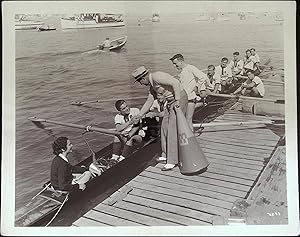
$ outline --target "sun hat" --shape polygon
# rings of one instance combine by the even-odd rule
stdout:
[[[139,81],[143,76],[147,75],[147,74],[149,71],[143,66],[140,67],[136,69],[136,70],[132,72],[132,76],[134,77],[135,81]]]

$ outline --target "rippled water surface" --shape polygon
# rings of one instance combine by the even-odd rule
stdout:
[[[201,69],[206,68],[208,64],[218,64],[221,58],[225,56],[231,58],[232,52],[237,51],[243,52],[247,48],[256,47],[262,61],[271,58],[271,64],[276,67],[283,67],[283,26],[277,23],[263,22],[250,24],[237,21],[223,22],[197,22],[191,18],[177,17],[161,18],[161,23],[144,22],[138,27],[136,18],[127,18],[127,26],[122,28],[75,30],[60,30],[59,19],[52,18],[46,19],[57,27],[56,31],[43,32],[31,31],[16,31],[16,175],[16,210],[28,202],[30,198],[38,192],[42,184],[49,179],[51,161],[53,157],[51,146],[54,136],[66,136],[70,138],[74,146],[71,160],[74,164],[88,156],[89,152],[81,136],[80,130],[54,125],[46,125],[47,130],[39,129],[26,118],[34,116],[64,122],[86,125],[91,124],[106,128],[113,128],[113,118],[116,113],[113,102],[100,103],[82,107],[70,105],[70,101],[77,100],[84,101],[88,100],[133,97],[147,95],[147,89],[133,83],[130,78],[130,74],[137,66],[146,65],[151,71],[160,70],[175,75],[175,70],[168,59],[175,53],[182,53],[188,62]],[[117,38],[128,35],[128,41],[125,48],[118,53],[101,53],[94,48],[107,37]],[[112,141],[112,137],[90,132],[86,137],[95,151],[99,150]],[[141,106],[144,100],[137,100],[129,103],[134,106]]]

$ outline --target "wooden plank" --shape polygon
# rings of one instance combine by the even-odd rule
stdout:
[[[270,183],[274,182],[274,177],[271,176],[279,176],[275,178],[281,178],[282,174],[283,175],[285,180],[285,166],[286,162],[285,151],[285,147],[282,147],[282,146],[277,148],[266,167],[263,172],[261,176],[259,178],[255,186],[249,195],[247,199],[248,201],[252,201],[257,198],[266,187],[270,185]],[[271,192],[273,193],[274,191],[278,192],[278,187]],[[276,186],[276,181],[275,184]]]
[[[272,148],[274,147],[274,143],[277,144],[274,142],[266,142],[261,140],[257,140],[241,139],[239,137],[235,137],[219,136],[221,134],[202,134],[205,136],[199,136],[200,141],[201,140],[210,141],[219,141],[223,142],[224,141],[233,143],[237,143],[241,145],[247,145],[251,147],[259,148],[263,148],[263,149],[272,147]]]
[[[243,177],[236,177],[228,176],[226,173],[226,172],[222,174],[212,173],[208,171],[198,175],[202,177],[207,177],[213,179],[226,181],[234,183],[243,184],[243,185],[252,186],[253,184],[253,180],[244,179]],[[163,164],[160,163],[155,166],[155,168],[160,169],[163,167]],[[180,168],[176,167],[170,172],[176,172],[180,173],[179,169]]]
[[[137,182],[149,184],[154,185],[160,187],[166,187],[171,188],[175,190],[181,190],[185,192],[191,193],[204,196],[204,197],[208,197],[233,203],[237,198],[238,197],[227,194],[220,193],[212,191],[199,188],[191,187],[185,185],[172,183],[167,182],[159,180],[154,180],[150,178],[141,176],[136,176],[133,180]]]
[[[163,219],[159,217],[159,213],[155,213],[158,215],[153,215],[153,212],[151,216],[149,210],[147,210],[144,206],[142,211],[140,210],[142,209],[137,207],[131,210],[119,208],[115,206],[110,206],[103,204],[98,204],[94,209],[100,212],[106,213],[107,214],[125,219],[131,221],[139,223],[143,225],[151,226],[160,225],[174,225],[174,223]]]
[[[224,174],[229,176],[241,178],[246,179],[253,181],[256,180],[256,176],[247,174],[248,173],[241,173],[230,170],[228,170],[217,168],[210,166],[209,165],[207,172],[218,174]]]
[[[83,216],[92,219],[96,221],[100,221],[103,223],[108,224],[114,226],[139,226],[143,225],[136,222],[131,221],[121,218],[116,217],[111,215],[100,212],[92,209]]]
[[[222,170],[226,170],[236,172],[236,173],[241,175],[242,176],[246,175],[255,179],[258,175],[259,175],[260,171],[247,169],[242,169],[244,168],[230,166],[217,164],[215,163],[210,163],[208,169],[213,168]]]
[[[279,139],[279,138],[275,140],[270,141],[266,139],[255,139],[257,140],[253,141],[253,136],[252,139],[248,137],[248,138],[243,136],[243,135],[236,134],[235,132],[230,134],[225,134],[222,132],[215,132],[213,133],[204,133],[199,136],[198,137],[202,139],[207,139],[205,138],[211,139],[215,138],[233,140],[238,140],[241,142],[245,143],[250,142],[249,144],[253,143],[254,144],[265,144],[269,146],[274,146],[274,144],[276,144]]]
[[[271,130],[263,128],[253,128],[251,129],[245,129],[235,130],[234,132],[226,130],[218,133],[221,133],[225,135],[235,135],[238,137],[245,137],[250,139],[253,138],[253,134],[254,135],[263,139],[272,141],[280,139],[279,138],[279,136],[273,133]]]
[[[204,133],[200,135],[200,138],[211,137],[215,137],[223,139],[223,138],[234,139],[241,139],[241,141],[246,142],[250,142],[262,144],[262,142],[265,144],[271,145],[271,147],[274,143],[276,144],[280,137],[272,137],[268,135],[269,136],[265,139],[255,139],[257,140],[253,141],[253,134],[251,134],[251,136],[246,135],[242,133],[240,132],[242,131],[236,131],[229,133],[221,131],[221,132],[208,133]]]
[[[240,152],[244,152],[241,154],[246,154],[248,153],[260,155],[261,154],[270,154],[273,149],[267,149],[269,150],[255,148],[248,146],[248,147],[240,145],[241,144],[233,144],[229,142],[227,144],[225,140],[223,143],[218,142],[214,142],[202,140],[199,139],[201,138],[197,138],[198,143],[199,143],[201,148],[209,147],[209,148],[213,147],[218,149],[221,148],[224,150],[234,150],[235,152],[239,151]]]
[[[235,184],[224,181],[218,181],[205,177],[200,176],[202,175],[196,176],[189,176],[183,175],[177,172],[173,171],[170,171],[166,173],[163,173],[167,176],[177,177],[183,180],[190,180],[196,182],[201,182],[212,185],[224,187],[237,190],[249,192],[249,187],[239,184]],[[147,172],[161,173],[164,172],[160,170],[156,168],[150,166],[142,173]]]
[[[265,140],[276,141],[279,139],[279,136],[275,134],[269,129],[248,129],[250,130],[246,130],[234,131],[235,132],[229,131],[227,131],[221,132],[225,135],[234,135],[237,137],[243,137],[251,140],[252,139],[254,134],[257,138],[261,138]]]
[[[131,181],[129,185],[137,189],[147,190],[150,191],[163,194],[167,194],[173,196],[181,197],[187,199],[192,200],[203,203],[210,204],[210,205],[226,209],[231,209],[232,205],[232,203],[227,201],[219,200],[203,196],[200,194],[195,194],[174,189],[170,188],[169,188],[167,184],[166,187],[161,187],[156,185],[138,182],[136,181]]]
[[[146,223],[151,226],[166,226],[187,225],[205,225],[209,224],[205,222],[200,220],[180,215],[173,213],[171,213],[165,210],[161,210],[142,205],[141,205],[136,202],[134,202],[123,201],[118,203],[117,203],[114,208],[118,211],[123,211],[135,214],[142,217],[142,219],[138,219],[136,220],[140,222],[142,221]],[[138,199],[134,196],[130,195],[127,199],[129,198],[130,200],[134,199],[135,201]]]
[[[205,212],[216,215],[227,216],[229,215],[230,210],[226,209],[220,208],[206,204],[205,204],[192,200],[185,199],[180,197],[176,197],[164,194],[157,193],[145,190],[142,190],[134,189],[130,195],[138,196],[152,200],[156,200],[161,202],[166,203],[191,209]]]
[[[185,186],[193,187],[195,188],[199,188],[225,194],[229,194],[229,195],[243,198],[247,192],[238,190],[233,190],[229,188],[211,185],[211,184],[202,183],[198,181],[186,180],[184,183]],[[180,184],[182,185],[183,183],[182,179],[179,177],[174,177],[156,173],[148,172],[144,172],[140,174],[143,177],[147,177],[153,179],[153,183],[157,180],[165,181],[166,182]]]
[[[203,151],[207,150],[212,151],[221,151],[226,154],[229,153],[228,155],[232,154],[232,153],[240,156],[241,155],[246,155],[248,158],[248,155],[251,159],[258,160],[264,160],[265,157],[269,158],[271,151],[267,152],[262,151],[261,153],[257,151],[254,151],[250,148],[239,148],[236,146],[232,145],[218,144],[219,145],[213,144],[207,144],[199,143],[200,147],[204,150]]]
[[[286,181],[286,162],[285,147],[278,147],[260,178],[247,199],[247,202],[251,205],[246,209],[247,217],[247,223],[252,224],[271,224],[275,225],[280,224],[288,224],[287,196]]]
[[[146,199],[142,197],[130,195],[129,195],[121,202],[116,204],[117,206],[118,207],[122,205],[127,201],[126,205],[129,205],[130,203],[137,204],[141,206],[144,206],[154,210],[160,210],[164,212],[165,213],[172,213],[177,215],[196,219],[207,223],[207,224],[211,224],[212,222],[212,218],[214,215],[199,211],[167,203],[155,200]]]
[[[237,162],[241,164],[248,164],[257,166],[261,166],[260,167],[264,165],[264,163],[263,161],[255,160],[250,160],[238,157],[226,156],[210,153],[209,152],[205,152],[205,156],[209,159],[214,158],[219,160],[232,161]]]
[[[252,125],[235,126],[233,125],[230,126],[226,125],[221,125],[213,127],[205,127],[203,130],[203,132],[207,133],[222,132],[220,131],[225,132],[231,131],[229,132],[242,131],[251,131],[258,128],[266,128],[266,125],[262,124],[254,124]]]
[[[233,151],[228,151],[220,150],[209,148],[202,148],[201,145],[200,146],[205,154],[207,153],[213,155],[215,154],[228,157],[233,157],[241,159],[250,160],[261,162],[263,162],[267,159],[268,159],[270,155],[266,154],[264,154],[259,157],[258,157],[255,155],[245,154],[241,153],[237,153]]]
[[[258,165],[253,165],[242,163],[241,163],[234,161],[225,160],[209,157],[207,157],[210,163],[213,163],[226,166],[233,167],[243,168],[251,170],[261,171],[263,169],[263,165],[257,166]]]
[[[87,218],[83,216],[84,217],[81,217],[72,224],[79,227],[84,226],[111,226],[107,224],[102,222]]]

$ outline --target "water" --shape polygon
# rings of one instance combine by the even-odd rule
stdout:
[[[244,52],[246,48],[256,47],[262,61],[271,58],[273,67],[283,67],[283,26],[275,22],[266,24],[262,22],[253,24],[234,22],[200,22],[194,21],[196,16],[161,17],[161,23],[143,22],[141,26],[137,26],[137,18],[132,17],[127,20],[127,26],[122,28],[75,30],[62,31],[59,27],[59,18],[49,18],[46,22],[53,23],[58,29],[50,32],[16,31],[16,178],[16,210],[28,202],[40,189],[41,185],[49,179],[51,161],[53,157],[51,146],[54,136],[68,136],[74,145],[70,161],[74,164],[88,156],[89,152],[81,136],[80,130],[54,125],[46,125],[47,130],[39,129],[26,118],[34,116],[64,122],[86,125],[92,124],[100,127],[113,128],[113,118],[116,113],[113,102],[104,103],[78,107],[69,104],[74,100],[84,101],[98,99],[137,97],[147,95],[147,89],[132,81],[130,74],[136,67],[144,65],[152,71],[159,70],[173,74],[177,73],[168,59],[176,53],[182,53],[187,61],[201,69],[205,68],[210,64],[218,64],[221,58],[225,56],[231,58],[232,52],[237,51]],[[129,36],[125,49],[118,53],[99,53],[93,49],[108,36],[112,39],[124,36]],[[99,150],[112,141],[112,137],[96,133],[90,133],[85,135],[94,151]],[[143,99],[129,103],[133,106],[142,106]]]

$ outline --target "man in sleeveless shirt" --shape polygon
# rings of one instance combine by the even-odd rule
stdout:
[[[143,66],[136,69],[132,74],[135,80],[139,82],[142,85],[149,86],[150,88],[148,97],[141,110],[140,109],[139,118],[143,117],[150,109],[153,103],[156,98],[158,93],[160,93],[164,95],[167,101],[167,105],[164,112],[164,115],[161,126],[161,142],[162,154],[158,161],[167,161],[166,165],[161,169],[164,171],[170,170],[174,168],[178,163],[178,151],[177,126],[175,110],[175,106],[181,108],[184,114],[186,113],[187,101],[188,101],[186,92],[182,87],[179,81],[170,75],[166,73],[162,72],[155,72],[151,73]]]

